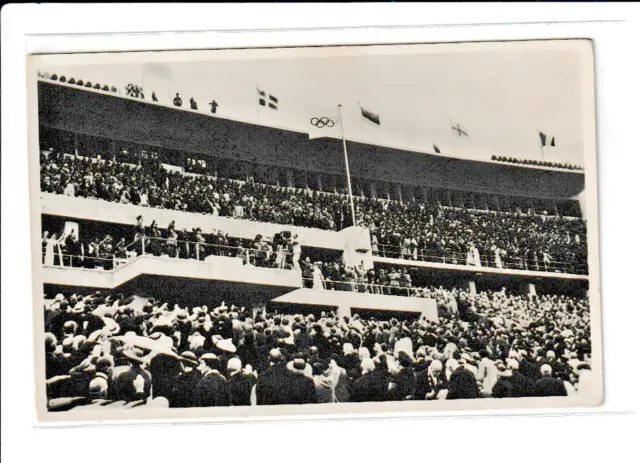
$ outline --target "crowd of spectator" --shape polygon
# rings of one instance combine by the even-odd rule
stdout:
[[[586,273],[587,257],[586,222],[580,219],[528,214],[502,214],[486,211],[448,208],[416,202],[379,201],[368,199],[356,201],[356,212],[360,226],[370,227],[372,235],[372,245],[374,253],[387,257],[478,266],[573,273]]]
[[[125,87],[126,95],[135,98],[139,98],[144,99],[144,93],[143,88],[137,85],[130,83]]]
[[[111,234],[84,237],[80,241],[74,229],[59,235],[45,230],[42,240],[42,248],[43,264],[50,266],[59,266],[93,268],[99,267],[110,271],[117,260],[127,260],[132,257],[143,254],[204,261],[208,256],[238,257],[242,259],[244,264],[269,268],[287,269],[300,268],[301,246],[297,237],[286,230],[271,237],[265,237],[258,235],[252,240],[230,237],[229,234],[215,229],[205,234],[200,227],[191,229],[176,229],[175,222],[169,223],[166,229],[160,229],[155,220],[148,226],[143,225],[143,216],[138,216],[134,235],[115,237]]]
[[[347,265],[343,260],[330,262],[317,261],[312,262],[310,258],[303,256],[301,263],[303,282],[304,288],[359,292],[373,294],[396,295],[412,296],[417,293],[413,289],[411,276],[407,268],[375,268],[365,269],[362,264],[353,266]]]
[[[61,82],[107,92],[118,93],[118,88],[114,86],[102,85],[98,83],[93,84],[89,81],[86,82],[81,79],[76,79],[73,77],[68,78],[63,75],[59,76],[55,73],[51,74],[47,72],[38,72],[38,77],[44,79]],[[132,98],[136,98],[145,99],[144,91],[142,87],[136,84],[128,83],[125,87],[125,95]],[[182,99],[178,92],[173,100],[173,106],[182,107]],[[195,99],[191,96],[190,101],[190,108],[193,110],[198,110],[198,106]],[[218,103],[214,100],[210,104],[212,114],[217,112]],[[159,102],[159,100],[154,90],[151,95],[152,102]]]
[[[373,236],[373,251],[383,256],[458,264],[573,273],[587,273],[586,222],[580,219],[537,214],[507,213],[454,208],[414,201],[388,201],[355,197],[358,225],[371,228]],[[340,230],[353,224],[347,197],[338,195],[259,184],[252,181],[240,182],[207,176],[191,176],[165,170],[158,162],[136,167],[110,161],[71,157],[53,152],[41,156],[41,191],[161,208],[171,209],[289,225],[335,230]]]
[[[547,167],[559,168],[573,170],[584,170],[584,168],[580,166],[567,163],[534,160],[520,159],[509,157],[492,155],[491,160],[496,161],[517,164],[530,165],[534,166]]]
[[[49,79],[53,81],[57,81],[68,84],[81,86],[87,88],[91,88],[97,90],[101,90],[106,92],[117,93],[118,91],[117,87],[113,86],[105,85],[107,84],[102,85],[97,82],[93,84],[89,81],[85,82],[81,79],[76,80],[73,76],[68,79],[65,75],[58,76],[56,73],[50,74],[47,72],[40,73],[39,71],[38,76],[44,79]]]
[[[589,302],[585,299],[554,295],[524,297],[502,291],[473,294],[458,290],[427,288],[421,293],[438,301],[440,320],[412,319],[387,321],[357,314],[340,318],[330,311],[317,316],[301,313],[287,316],[262,307],[248,309],[223,303],[212,307],[181,307],[173,301],[146,300],[119,294],[57,295],[45,304],[45,339],[47,391],[49,410],[66,410],[73,407],[98,406],[118,402],[133,406],[195,407],[387,401],[564,396],[589,393],[596,385],[590,369],[591,357]]]

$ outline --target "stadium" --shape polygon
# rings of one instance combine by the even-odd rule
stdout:
[[[41,74],[38,85],[42,249],[47,395],[50,412],[109,406],[169,408],[421,400],[540,397],[585,394],[593,387],[590,372],[591,340],[584,172],[579,168],[495,157],[482,161],[412,151],[348,140],[348,179],[342,140],[229,119],[208,112],[130,95],[112,86]]]

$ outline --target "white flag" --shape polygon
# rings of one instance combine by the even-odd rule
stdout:
[[[309,139],[324,138],[342,138],[342,134],[337,105],[335,107],[328,109],[319,109],[309,110],[307,113],[307,117],[303,127],[305,131],[309,134]]]

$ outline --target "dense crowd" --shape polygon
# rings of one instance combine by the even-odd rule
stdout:
[[[414,201],[386,201],[356,197],[356,214],[359,225],[372,229],[374,250],[385,256],[451,263],[572,273],[587,273],[586,222],[580,219],[519,213],[507,213],[451,208]],[[348,201],[345,196],[259,184],[252,181],[238,182],[226,179],[169,172],[158,163],[138,167],[109,161],[70,157],[54,152],[41,155],[41,191],[155,207],[282,224],[333,230],[340,230],[353,224]]]
[[[545,161],[522,159],[512,158],[514,157],[496,156],[494,155],[490,158],[494,161],[504,162],[518,164],[537,166],[559,168],[573,170],[584,170],[584,168],[574,164]]]
[[[594,384],[590,369],[591,354],[589,300],[556,295],[525,297],[501,292],[482,292],[472,296],[464,291],[439,288],[425,288],[422,295],[437,299],[440,317],[438,321],[393,319],[387,321],[355,315],[339,318],[332,312],[315,315],[282,315],[259,308],[248,309],[232,305],[181,307],[171,301],[146,300],[119,294],[59,295],[45,305],[45,338],[47,393],[51,410],[62,410],[75,406],[122,401],[132,404],[157,403],[170,407],[193,407],[352,402],[558,396],[588,394]]]
[[[370,228],[372,232],[372,243],[374,252],[384,256],[416,260],[435,261],[457,264],[574,273],[586,273],[587,250],[586,235],[586,223],[582,220],[544,215],[512,214],[500,214],[482,211],[446,208],[415,202],[383,202],[368,199],[356,203],[359,224]]]
[[[106,270],[111,270],[116,260],[121,259],[126,260],[135,255],[147,254],[175,258],[203,260],[210,256],[238,257],[243,259],[244,264],[261,267],[287,269],[299,268],[300,264],[301,247],[297,236],[286,231],[275,234],[272,238],[258,235],[252,240],[231,237],[222,231],[214,230],[210,233],[204,233],[198,226],[190,231],[185,228],[178,230],[173,220],[165,229],[160,229],[156,221],[152,221],[148,227],[143,224],[143,217],[139,215],[133,236],[114,236],[110,234],[103,234],[99,236],[85,236],[81,241],[73,229],[66,233],[58,234],[45,231],[42,240],[42,255],[44,265],[60,265],[74,267],[93,268],[100,267]]]
[[[117,87],[111,86],[105,84],[101,86],[101,84],[97,82],[93,84],[89,81],[85,82],[81,79],[77,79],[77,80],[73,77],[68,78],[64,75],[58,76],[56,73],[50,74],[47,72],[38,73],[38,77],[45,79],[49,79],[53,81],[57,81],[74,85],[82,86],[86,88],[92,88],[96,90],[101,90],[106,92],[117,93],[118,91]]]
[[[411,276],[407,268],[375,268],[365,269],[362,264],[351,266],[342,261],[325,262],[321,261],[312,262],[310,258],[302,256],[301,265],[304,287],[316,289],[347,291],[375,294],[411,296],[417,294],[413,289]]]

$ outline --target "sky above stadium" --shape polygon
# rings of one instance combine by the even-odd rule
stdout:
[[[556,146],[544,149],[545,160],[583,165],[584,105],[590,89],[585,89],[583,55],[573,46],[552,47],[529,44],[522,47],[478,44],[471,46],[436,45],[318,49],[262,50],[111,55],[109,62],[80,65],[71,62],[49,66],[42,70],[124,88],[127,83],[143,85],[147,100],[154,89],[161,102],[169,104],[178,91],[187,107],[191,95],[197,100],[200,111],[209,112],[208,102],[215,99],[219,105],[217,116],[301,131],[312,129],[309,123],[311,115],[337,117],[336,104],[342,104],[346,139],[431,153],[435,143],[443,155],[487,161],[493,155],[542,160],[539,131],[555,138]],[[256,86],[278,98],[278,111],[273,111],[259,106]],[[380,116],[379,128],[363,120],[358,104]],[[461,137],[451,130],[451,124],[460,126],[469,136]]]

